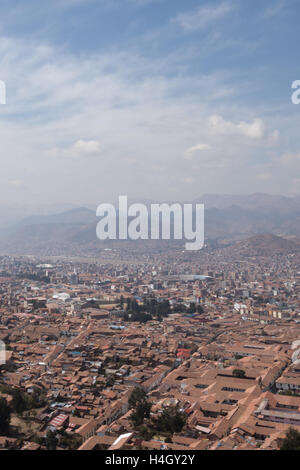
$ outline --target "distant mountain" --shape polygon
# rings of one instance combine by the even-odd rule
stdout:
[[[300,238],[286,239],[288,238],[279,237],[270,233],[263,233],[265,234],[258,235],[239,241],[232,241],[219,245],[213,247],[213,249],[218,250],[218,254],[222,254],[225,258],[233,260],[244,260],[247,258],[254,258],[265,257],[270,259],[279,255],[286,256],[290,254],[299,253],[300,251]]]
[[[250,195],[225,195],[205,194],[195,200],[194,202],[204,203],[207,209],[213,208],[218,209],[227,209],[231,207],[239,207],[245,210],[254,211],[266,212],[270,210],[273,211],[275,210],[280,213],[290,213],[295,211],[299,211],[300,203],[300,196],[293,197],[289,197],[278,195],[273,195],[262,193],[255,193]]]
[[[255,256],[270,256],[279,254],[282,255],[286,255],[291,253],[300,252],[300,238],[292,239],[294,240],[281,238],[272,234],[261,234],[242,241],[235,243],[234,248],[240,255]]]
[[[252,235],[266,233],[272,233],[281,236],[300,236],[300,196],[292,198],[261,193],[258,193],[247,196],[225,195],[204,195],[193,202],[204,203],[206,211],[205,222],[205,230],[207,238],[218,239],[226,238],[239,239],[245,238]]]
[[[62,213],[56,214],[47,215],[39,216],[34,216],[28,217],[20,221],[16,226],[21,227],[35,225],[41,225],[64,224],[79,224],[79,225],[92,223],[96,223],[97,219],[94,211],[84,207],[69,210]]]
[[[20,223],[20,220],[30,217],[34,215],[42,216],[47,214],[57,214],[76,208],[76,205],[72,205],[67,203],[61,203],[43,204],[39,203],[30,205],[26,204],[22,204],[21,202],[18,204],[0,204],[0,231],[6,233],[13,227]]]
[[[288,250],[296,248],[293,243],[297,244],[296,238],[300,236],[300,196],[294,198],[258,193],[247,196],[227,195],[205,195],[192,202],[205,203],[205,239],[214,246],[219,246],[236,241],[250,239],[249,246],[240,245],[240,251],[255,249],[265,252],[271,246],[279,250]],[[9,234],[5,233],[0,238],[0,253],[53,253],[96,252],[102,247],[117,244],[111,241],[102,242],[96,238],[96,226],[98,219],[94,211],[84,207],[69,210],[56,214],[27,217],[15,225],[10,227]],[[118,242],[121,247],[132,249],[137,244]],[[276,237],[271,240],[266,238],[266,233]],[[263,235],[263,239],[256,240],[256,235]],[[266,240],[265,245],[262,240]]]

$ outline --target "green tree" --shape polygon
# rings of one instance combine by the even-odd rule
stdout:
[[[196,312],[196,306],[194,302],[191,302],[189,307],[188,309],[188,313],[191,313],[192,314]]]
[[[45,445],[46,443],[47,450],[56,450],[56,445],[57,447],[58,440],[56,436],[56,433],[52,431],[49,429],[47,432],[45,440]]]
[[[186,422],[187,417],[184,413],[179,410],[177,406],[170,406],[164,409],[162,414],[154,421],[154,425],[158,432],[164,432],[173,434],[181,431]]]
[[[0,398],[0,435],[7,435],[9,431],[10,420],[11,412],[10,408],[7,402],[4,398]]]
[[[60,441],[60,445],[65,448],[69,450],[77,450],[80,446],[82,443],[82,439],[80,435],[74,434],[73,435],[69,434],[63,430],[60,434],[61,434]]]
[[[134,412],[132,414],[130,418],[135,427],[141,426],[144,422],[144,420],[149,418],[151,410],[152,404],[146,401],[147,400],[141,400],[143,401],[139,401]]]
[[[14,389],[13,394],[12,406],[16,413],[18,414],[22,414],[27,408],[27,402],[22,391],[18,389]]]
[[[234,369],[233,372],[233,376],[239,378],[244,378],[245,376],[245,371],[241,369]]]
[[[135,408],[138,403],[145,400],[146,398],[146,392],[140,387],[135,387],[132,392],[128,400],[129,407],[131,408]]]
[[[109,374],[106,381],[106,387],[113,387],[113,386],[115,382],[115,376],[111,374]]]
[[[149,429],[145,424],[142,424],[138,429],[138,436],[144,440],[147,441],[151,440],[153,436],[154,432]]]
[[[290,427],[287,432],[286,436],[281,445],[280,450],[300,450],[300,432],[299,432],[295,429],[291,427]]]
[[[201,314],[204,313],[204,309],[203,309],[202,305],[198,304],[196,308],[197,313]]]
[[[128,400],[129,407],[134,410],[131,416],[131,420],[135,427],[141,426],[144,422],[144,420],[150,417],[150,415],[152,404],[146,401],[146,393],[143,389],[139,387],[135,387],[130,396]]]

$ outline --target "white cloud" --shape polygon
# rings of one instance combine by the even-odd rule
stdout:
[[[54,158],[70,158],[77,159],[83,156],[92,156],[100,154],[102,151],[102,149],[99,141],[95,140],[83,140],[81,139],[76,141],[73,145],[65,147],[55,147],[50,149],[45,152],[46,156]]]
[[[268,144],[272,146],[272,145],[276,144],[279,140],[280,136],[280,132],[278,130],[274,130],[273,133],[272,131],[268,137]]]
[[[265,134],[265,127],[262,119],[257,118],[251,123],[249,123],[242,121],[236,124],[230,121],[226,121],[222,116],[218,115],[214,115],[209,117],[209,124],[214,133],[218,134],[227,135],[241,135],[251,139],[262,139]]]
[[[193,184],[195,181],[196,180],[192,177],[184,177],[183,179],[182,177],[182,182],[186,184]]]
[[[22,181],[19,179],[13,179],[15,180],[11,180],[8,182],[9,186],[14,187],[12,188],[17,188],[21,186],[22,185]]]
[[[184,153],[184,154],[185,159],[192,159],[196,153],[211,149],[211,146],[207,144],[199,144],[188,148]]]
[[[79,153],[82,154],[93,154],[100,153],[102,150],[99,142],[95,140],[87,140],[89,141],[83,140],[78,140],[72,147],[74,151]]]
[[[135,158],[130,158],[130,157],[126,159],[127,164],[130,165],[136,165],[137,161],[137,159]]]
[[[272,18],[276,16],[281,14],[286,5],[285,4],[283,0],[279,0],[281,1],[276,2],[271,6],[266,8],[263,12],[262,17],[264,19],[268,18]]]
[[[257,174],[256,178],[261,181],[267,181],[271,179],[272,177],[272,173],[266,172],[265,173],[261,173]]]
[[[282,155],[279,159],[279,164],[282,166],[286,167],[290,167],[299,168],[300,166],[300,152],[298,153],[287,153]]]
[[[222,19],[232,11],[233,6],[230,2],[224,2],[216,6],[208,4],[203,5],[198,7],[194,10],[188,12],[184,12],[179,14],[171,20],[174,23],[179,25],[184,31],[189,32],[193,32],[204,28]]]

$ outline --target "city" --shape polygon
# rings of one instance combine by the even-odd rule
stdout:
[[[1,366],[0,385],[1,395],[12,407],[8,435],[0,438],[1,447],[34,450],[50,448],[89,450],[232,450],[279,449],[290,426],[300,429],[300,273],[299,269],[300,253],[281,254],[275,250],[273,256],[256,255],[250,250],[242,259],[224,249],[188,253],[172,249],[159,256],[146,253],[121,262],[119,253],[103,251],[104,261],[70,258],[2,257],[0,264],[0,338],[6,345],[6,364]]]

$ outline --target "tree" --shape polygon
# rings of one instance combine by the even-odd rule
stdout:
[[[236,354],[235,353],[234,358],[237,360],[239,360],[243,358],[243,356]]]
[[[144,312],[136,312],[136,311],[132,313],[131,316],[130,320],[134,322],[147,323],[147,322],[152,320],[152,315]]]
[[[188,313],[192,313],[190,314],[196,313],[196,306],[194,302],[191,302],[189,307],[188,309]]]
[[[29,398],[29,407],[32,408],[40,408],[46,405],[47,403],[46,396],[44,391],[40,391],[34,390],[33,394]]]
[[[56,448],[58,440],[56,437],[56,433],[52,431],[49,429],[47,432],[45,442],[48,451],[49,450],[56,450]]]
[[[60,445],[65,448],[69,450],[77,450],[80,446],[82,443],[82,437],[77,434],[75,434],[71,435],[66,432],[64,430],[59,434],[61,434],[60,441]]]
[[[133,423],[135,427],[141,426],[144,422],[144,420],[150,417],[150,415],[152,404],[146,401],[146,393],[143,389],[139,387],[135,387],[130,396],[128,400],[129,407],[134,410],[130,418]]]
[[[198,304],[196,308],[197,313],[201,314],[204,313],[204,309],[203,309],[202,305]]]
[[[9,430],[11,412],[10,408],[7,402],[4,398],[0,398],[0,435],[7,435]]]
[[[300,432],[299,432],[295,429],[291,427],[290,427],[287,432],[286,436],[281,445],[280,450],[300,450]]]
[[[185,313],[187,310],[186,306],[181,303],[180,303],[173,305],[173,312],[176,313]]]
[[[35,434],[34,434],[32,438],[31,436],[31,441],[32,441],[42,446],[44,442],[43,443],[43,438]]]
[[[132,414],[130,418],[133,423],[135,427],[137,427],[143,424],[145,419],[149,419],[150,415],[152,404],[146,401],[147,400],[143,400],[138,402],[135,410]]]
[[[234,369],[233,372],[233,376],[239,378],[244,378],[245,376],[245,371],[241,369]]]
[[[115,375],[111,374],[110,373],[107,377],[106,383],[106,387],[113,387],[114,383],[115,385],[115,379],[116,381]]]
[[[164,409],[162,414],[154,421],[154,425],[158,432],[164,432],[172,434],[176,432],[180,432],[185,424],[187,418],[185,414],[178,409],[178,406],[170,406]]]
[[[135,408],[138,403],[145,400],[146,398],[146,392],[140,387],[135,387],[130,396],[128,400],[129,407],[131,408]]]
[[[12,405],[13,409],[15,410],[17,414],[22,414],[27,408],[27,403],[21,390],[17,389],[16,388],[13,392],[13,396]]]
[[[126,301],[126,311],[132,310],[131,309],[131,298],[127,298]]]
[[[144,440],[147,441],[151,440],[154,434],[154,432],[149,429],[147,425],[143,424],[138,429],[138,436]]]

